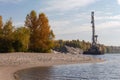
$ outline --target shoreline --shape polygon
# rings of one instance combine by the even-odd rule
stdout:
[[[44,54],[40,53],[8,53],[6,54],[0,54],[0,79],[3,80],[17,80],[14,78],[17,78],[16,74],[15,76],[15,72],[16,72],[20,70],[36,67],[54,66],[59,65],[77,64],[88,63],[95,63],[102,62],[106,61],[98,58],[93,58],[93,57],[80,54],[78,55],[65,54],[57,53],[58,54],[50,53],[42,53]]]

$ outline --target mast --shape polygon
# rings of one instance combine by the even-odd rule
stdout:
[[[98,35],[95,34],[95,25],[94,16],[94,12],[91,12],[91,17],[92,31],[92,44],[90,48],[86,51],[83,52],[83,54],[88,54],[99,55],[104,53],[100,51],[99,46],[98,44],[97,46],[97,41]]]
[[[95,25],[94,16],[94,12],[91,12],[91,18],[92,30],[92,46],[96,45],[95,36]]]

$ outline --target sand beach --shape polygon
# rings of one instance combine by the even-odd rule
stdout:
[[[46,66],[62,65],[73,64],[89,63],[92,63],[103,62],[104,60],[97,58],[93,58],[93,57],[80,54],[76,55],[69,54],[51,53],[25,53],[22,52],[18,53],[8,53],[2,54],[1,52],[0,57],[0,80],[16,80],[17,77],[18,79],[17,75],[13,74],[19,70],[35,67]]]

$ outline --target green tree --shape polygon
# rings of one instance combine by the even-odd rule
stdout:
[[[14,37],[15,41],[14,40],[13,46],[16,51],[27,51],[28,49],[29,40],[30,36],[30,32],[28,28],[22,27],[18,28],[17,28],[14,33]]]
[[[13,52],[14,50],[14,49],[12,45],[14,40],[12,35],[13,33],[13,29],[12,20],[11,19],[7,21],[4,26],[3,26],[1,35],[2,35],[0,38],[0,52]]]
[[[14,28],[12,24],[12,19],[10,18],[5,24],[3,27],[2,32],[3,30],[3,36],[7,38],[13,38],[12,33],[13,35],[13,30]]]

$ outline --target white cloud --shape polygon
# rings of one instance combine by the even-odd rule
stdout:
[[[120,0],[117,0],[119,5],[120,5]]]
[[[117,15],[113,16],[96,16],[96,20],[104,20],[102,19],[106,20],[104,19],[115,20],[120,20],[120,15]]]
[[[100,29],[110,29],[115,28],[113,29],[118,28],[120,27],[120,22],[118,21],[107,21],[109,22],[100,23],[102,24],[97,24],[97,28]]]
[[[66,20],[61,21],[63,20],[60,20],[56,21],[50,21],[51,28],[53,29],[56,34],[69,34],[83,32],[92,30],[91,29],[91,27],[88,27],[91,25],[87,24],[78,24],[74,23],[70,20],[66,21]]]
[[[89,5],[95,2],[96,1],[98,0],[52,0],[47,3],[48,5],[48,7],[44,10],[59,10],[60,11],[71,10],[75,9]]]
[[[71,33],[75,34],[74,33],[86,32],[90,32],[91,31],[91,27],[90,27],[87,25],[79,25],[81,26],[75,25],[74,27],[70,28],[69,28],[66,30],[65,30],[64,34],[73,34]]]
[[[119,43],[120,37],[119,38],[120,30],[120,25],[119,21],[113,21],[115,20],[111,21],[108,21],[100,24],[96,24],[96,33],[97,33],[99,37],[98,41],[99,39],[100,43],[103,43],[107,45],[120,45]]]
[[[51,22],[50,20],[50,25],[52,29],[53,29],[56,34],[60,34],[65,31],[62,30],[64,29],[66,26],[67,28],[70,23],[70,21],[62,20],[56,20],[54,21],[53,19]]]

